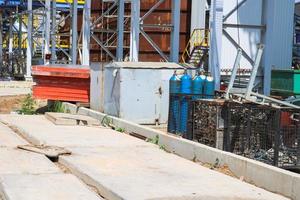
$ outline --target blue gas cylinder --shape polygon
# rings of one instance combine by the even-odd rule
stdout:
[[[206,77],[203,72],[201,73],[198,72],[194,78],[192,82],[192,86],[193,100],[201,99],[203,96],[204,89],[206,78]]]
[[[169,84],[169,91],[170,95],[169,102],[169,108],[168,127],[168,132],[173,133],[174,133],[178,132],[179,128],[179,118],[180,110],[179,112],[180,106],[179,100],[180,86],[180,79],[176,73],[176,70],[171,78],[170,77]]]
[[[187,133],[188,112],[189,106],[190,96],[192,93],[192,80],[191,76],[187,74],[187,72],[186,70],[184,74],[181,78],[181,83],[180,92],[181,96],[180,103],[180,123],[179,132],[184,136],[182,137],[186,137]]]
[[[170,94],[178,94],[180,93],[180,89],[181,85],[180,79],[176,73],[176,70],[170,79],[169,82]]]
[[[215,90],[215,85],[213,77],[209,74],[206,78],[204,90],[204,94],[206,99],[210,99],[214,98]]]

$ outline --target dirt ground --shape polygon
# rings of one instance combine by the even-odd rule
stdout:
[[[0,96],[0,113],[3,114],[8,114],[12,112],[16,111],[20,109],[23,101],[25,99],[26,95],[17,95],[15,96]]]

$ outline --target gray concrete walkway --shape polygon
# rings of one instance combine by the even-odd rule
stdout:
[[[75,176],[70,174],[66,174],[52,162],[43,155],[18,149],[17,150],[17,145],[23,145],[28,143],[16,134],[8,127],[1,123],[0,124],[0,200],[64,200],[68,199],[77,200],[97,200],[102,199],[96,193],[92,191],[82,182]]]
[[[252,200],[256,199],[265,200],[279,200],[287,198],[269,192],[231,177],[203,167],[197,164],[161,150],[156,146],[137,139],[122,133],[103,128],[95,127],[69,126],[58,126],[49,121],[43,116],[23,116],[1,115],[0,120],[18,128],[22,132],[24,137],[36,144],[54,145],[68,148],[74,153],[70,156],[66,156],[60,157],[59,162],[66,166],[77,176],[87,183],[97,188],[101,195],[110,200],[119,199],[131,200],[156,199],[163,200],[170,199],[174,200],[185,199],[195,199],[203,200],[220,199],[224,200],[235,199],[242,200],[247,199]]]

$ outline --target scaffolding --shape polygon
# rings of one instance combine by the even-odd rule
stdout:
[[[1,5],[1,26],[2,37],[0,37],[1,77],[18,77],[27,79],[31,79],[31,66],[42,64],[75,64],[90,65],[90,49],[91,45],[97,45],[100,50],[100,61],[122,61],[127,60],[134,61],[138,61],[139,47],[139,43],[140,37],[144,37],[149,44],[160,56],[162,61],[171,61],[178,62],[179,52],[180,4],[180,0],[170,0],[172,7],[172,15],[171,22],[167,24],[149,24],[146,19],[161,5],[168,0],[157,0],[147,11],[143,10],[143,15],[141,15],[140,0],[101,0],[101,9],[97,16],[91,14],[91,0],[82,1],[76,0],[5,0]],[[169,31],[170,35],[170,55],[167,55],[155,42],[147,32],[155,30]],[[82,24],[78,17],[78,13],[82,15]]]

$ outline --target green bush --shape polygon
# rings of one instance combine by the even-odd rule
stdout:
[[[31,115],[36,114],[36,108],[35,110],[36,103],[35,101],[30,94],[28,94],[25,99],[24,99],[22,103],[21,110],[19,110],[19,113],[22,114]]]

